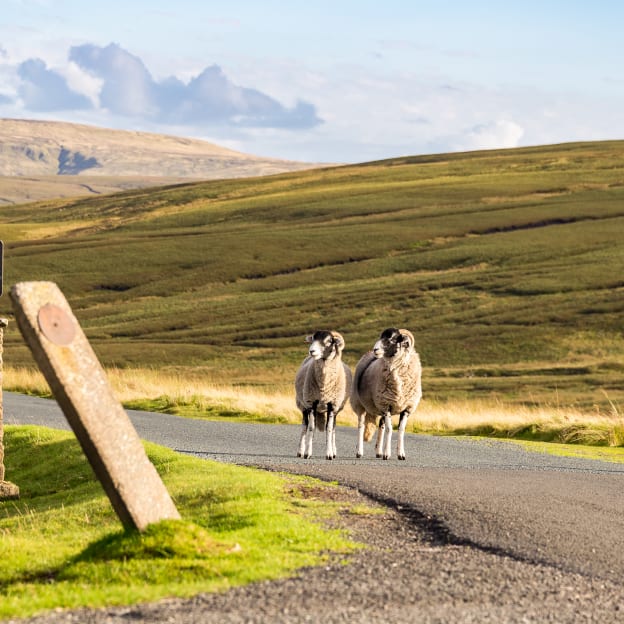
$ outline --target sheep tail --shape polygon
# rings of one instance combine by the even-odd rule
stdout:
[[[326,427],[326,414],[320,413],[317,412],[315,419],[315,425],[316,429],[320,432],[324,432]]]
[[[369,442],[373,437],[376,431],[377,427],[375,420],[375,417],[367,413],[365,416],[365,420],[364,439],[365,442]]]

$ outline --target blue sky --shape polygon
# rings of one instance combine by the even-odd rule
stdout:
[[[403,155],[604,139],[624,139],[624,3],[613,1],[526,1],[519,3],[488,1],[350,0],[278,1],[106,0],[3,0],[0,24],[0,117],[65,120],[107,127],[158,132],[205,139],[237,150],[260,155],[319,162],[357,162]]]

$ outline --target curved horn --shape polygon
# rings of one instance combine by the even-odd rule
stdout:
[[[342,335],[336,331],[331,331],[331,333],[336,343],[338,349],[341,351],[344,349],[345,343],[344,339]]]
[[[399,331],[401,335],[405,338],[407,338],[408,346],[410,348],[414,348],[415,344],[415,340],[413,335],[409,330],[405,329],[400,329]]]

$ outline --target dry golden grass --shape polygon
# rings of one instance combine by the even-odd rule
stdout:
[[[2,371],[3,375],[2,384],[4,390],[45,396],[50,394],[50,389],[42,374],[38,370],[29,368],[4,366]]]
[[[590,413],[572,408],[564,408],[556,406],[510,406],[494,401],[489,402],[476,400],[444,403],[428,403],[424,400],[413,419],[413,430],[443,434],[458,434],[458,433],[491,435],[499,437],[541,439],[572,443],[576,442],[589,444],[622,445],[621,431],[624,427],[624,419],[613,403],[611,413]]]
[[[597,411],[590,413],[578,409],[544,405],[539,407],[505,405],[501,402],[480,400],[439,402],[423,400],[416,413],[410,420],[410,431],[447,435],[478,435],[612,446],[624,446],[624,419],[617,405],[611,402],[611,411],[607,413]],[[167,373],[151,369],[123,369],[113,368],[106,371],[117,398],[123,403],[140,408],[145,401],[145,409],[150,409],[150,401],[165,398],[167,407],[181,406],[180,413],[185,413],[184,406],[192,406],[193,415],[202,416],[202,410],[214,414],[215,410],[263,415],[268,420],[295,423],[300,422],[300,415],[295,405],[293,389],[277,386],[270,392],[247,386],[235,386],[215,383],[201,376],[195,377],[187,372]],[[39,371],[27,368],[7,367],[4,372],[4,389],[45,396],[52,394],[43,376]],[[348,405],[337,420],[339,425],[356,426],[356,418]]]
[[[252,387],[237,387],[218,384],[200,377],[194,377],[186,373],[165,373],[152,369],[125,369],[114,368],[106,370],[109,381],[118,400],[125,404],[152,400],[162,397],[168,397],[170,404],[188,404],[192,403],[201,409],[201,405],[252,413],[261,413],[292,422],[298,422],[300,417],[294,401],[294,397],[285,390],[277,390],[271,393],[258,390]],[[20,367],[5,367],[3,385],[6,390],[51,397],[51,391],[44,377],[38,370]]]
[[[171,398],[174,403],[185,404],[205,405],[255,414],[260,413],[285,419],[289,422],[295,422],[300,419],[292,396],[284,391],[266,392],[250,387],[237,387],[218,384],[200,377],[195,378],[187,373],[164,373],[151,369],[108,369],[107,374],[116,395],[122,403],[127,403],[166,396]]]

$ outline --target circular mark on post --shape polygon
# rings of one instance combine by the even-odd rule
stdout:
[[[39,309],[38,316],[38,324],[44,336],[53,343],[60,346],[68,346],[73,340],[76,333],[76,329],[74,321],[64,310],[57,306],[52,304],[46,304]]]

